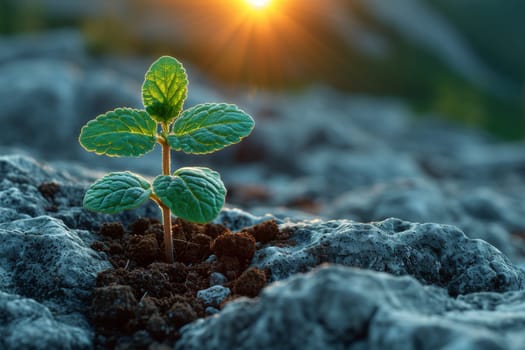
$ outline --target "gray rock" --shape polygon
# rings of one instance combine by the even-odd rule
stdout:
[[[97,272],[110,267],[109,263],[89,247],[93,236],[89,232],[68,227],[60,220],[44,214],[60,215],[70,212],[72,204],[81,202],[84,187],[78,179],[66,171],[61,171],[39,163],[33,159],[21,156],[0,156],[0,163],[0,274],[0,339],[0,349],[90,349],[93,333],[84,315],[90,292],[94,286]],[[54,197],[57,203],[57,211],[50,211],[51,199],[45,198],[38,188],[39,184],[53,182],[72,186],[58,191]],[[83,179],[89,179],[86,171]]]
[[[366,222],[380,220],[390,217],[394,217],[416,222],[437,222],[457,226],[471,238],[480,238],[485,240],[501,250],[514,261],[521,259],[525,248],[525,242],[516,238],[515,233],[525,231],[525,205],[516,188],[495,190],[487,187],[464,188],[455,182],[436,183],[428,179],[412,179],[387,182],[370,187],[349,191],[339,195],[332,205],[325,207],[323,213],[324,217],[343,218]]]
[[[159,217],[159,211],[155,204],[150,202],[136,209],[115,215],[108,215],[88,211],[82,208],[82,199],[89,183],[101,175],[84,169],[83,172],[70,166],[59,166],[53,167],[39,163],[35,160],[25,156],[9,155],[0,157],[0,197],[0,223],[7,223],[17,219],[22,219],[44,215],[48,215],[61,220],[71,229],[82,229],[96,231],[103,222],[119,220],[130,223],[140,216]],[[58,185],[56,193],[51,198],[47,198],[39,191],[39,186],[47,183],[54,183]]]
[[[255,116],[269,109],[275,116],[271,118],[258,118],[256,128],[253,134],[242,143],[257,143],[259,148],[264,147],[263,157],[265,166],[282,171],[290,171],[297,172],[307,170],[314,162],[308,157],[311,151],[325,151],[329,148],[341,155],[345,151],[350,154],[386,152],[388,154],[404,140],[399,138],[410,130],[414,122],[406,105],[392,98],[375,98],[363,96],[350,96],[324,87],[314,87],[299,95],[264,95],[255,100],[242,101],[242,104],[249,104]],[[299,159],[294,156],[303,156]]]
[[[417,344],[419,337],[434,330],[438,336],[431,345],[480,347],[497,342],[505,348],[507,342],[520,341],[522,336],[500,322],[499,308],[514,315],[524,308],[522,292],[504,293],[524,287],[525,272],[515,266],[499,251],[485,242],[468,238],[456,227],[434,224],[416,224],[396,219],[367,224],[343,220],[333,221],[313,220],[296,223],[294,212],[288,210],[280,221],[281,228],[290,231],[294,246],[269,246],[259,249],[251,264],[271,271],[271,280],[302,279],[292,275],[312,269],[324,261],[409,276],[399,279],[372,272],[351,272],[351,276],[338,277],[339,271],[327,279],[336,281],[335,290],[344,294],[344,298],[330,294],[330,283],[314,274],[304,278],[319,286],[304,292],[312,294],[302,303],[316,303],[328,312],[320,316],[307,310],[304,317],[315,323],[293,318],[295,314],[277,300],[272,312],[284,312],[283,316],[269,315],[269,319],[283,317],[287,326],[263,339],[251,337],[255,345],[275,344],[285,337],[291,342],[304,336],[290,337],[288,325],[298,321],[314,344],[336,349],[341,346],[380,348],[386,338],[388,344]],[[28,348],[38,348],[37,337],[42,337],[42,343],[54,348],[56,332],[50,331],[43,336],[38,332],[52,327],[65,335],[64,347],[91,347],[92,331],[83,314],[98,271],[109,266],[103,257],[89,248],[98,227],[104,221],[131,222],[135,217],[158,215],[158,209],[152,204],[117,215],[102,215],[86,211],[80,206],[87,184],[100,175],[68,164],[46,165],[24,156],[0,156],[0,291],[0,304],[20,299],[28,310],[26,314],[0,313],[6,320],[0,327],[4,347],[11,349],[18,342],[27,340]],[[473,224],[468,228],[475,231],[486,224],[502,223],[493,227],[494,235],[505,238],[499,231],[519,227],[521,207],[504,215],[503,211],[519,200],[506,194],[490,206],[490,196],[485,193],[472,192],[454,205],[441,206],[442,218],[454,217],[455,213],[466,213]],[[397,212],[422,218],[433,213],[432,207],[439,204],[445,189],[422,182],[416,185],[413,193],[384,206],[383,214],[396,205],[404,209]],[[215,221],[235,231],[275,217],[271,214],[258,216],[236,209],[224,209]],[[260,301],[239,301],[224,309],[212,319],[222,319],[241,306],[259,310],[258,305],[266,305],[266,296],[289,287],[286,281],[264,290]],[[199,294],[209,307],[217,307],[230,292],[227,288],[217,285]],[[196,328],[195,334],[214,334],[213,321],[198,321],[186,329]],[[423,210],[411,210],[412,206],[399,204],[414,200],[430,188],[433,197],[423,200]],[[249,322],[260,316],[239,312],[235,316],[241,325],[251,330]],[[39,189],[40,184],[53,182],[58,185],[55,194],[45,196]],[[367,215],[381,207],[378,196],[360,215]],[[368,313],[378,314],[394,306],[398,308],[370,323]],[[474,325],[491,330],[488,336],[473,333]],[[389,281],[403,281],[407,294],[391,294],[402,288]],[[186,331],[181,347],[190,346],[191,331]],[[406,321],[407,328],[397,328],[396,318]],[[301,308],[289,300],[282,303],[292,308]],[[492,324],[483,318],[483,312],[491,312],[486,316],[495,320]],[[477,293],[474,298],[464,294],[483,291],[502,293]],[[358,306],[342,308],[355,299]],[[337,321],[347,316],[348,327]],[[458,319],[462,326],[454,328],[450,325]],[[399,333],[402,338],[390,336],[390,331]],[[421,287],[420,283],[444,288]],[[381,282],[359,282],[362,278]],[[345,294],[348,287],[351,291],[352,299]],[[452,300],[446,292],[459,297]],[[489,210],[493,215],[485,215],[483,210]],[[379,285],[384,288],[370,293]],[[419,304],[429,304],[420,310]],[[241,331],[240,341],[246,338]],[[349,278],[356,282],[348,285]]]
[[[498,223],[511,232],[516,231],[525,230],[525,223],[523,219],[525,215],[525,205],[520,198],[514,198],[511,194],[487,188],[478,188],[465,194],[458,199],[460,203],[468,216],[477,221],[485,223]]]
[[[515,263],[517,263],[522,260],[525,252],[525,246],[523,241],[513,235],[500,224],[493,222],[481,222],[472,220],[467,217],[462,220],[458,221],[457,227],[460,227],[463,232],[470,238],[481,239],[489,243],[501,251]]]
[[[84,315],[99,271],[111,267],[104,256],[91,249],[90,245],[95,238],[94,233],[102,222],[118,220],[119,216],[102,215],[86,211],[81,207],[82,199],[86,186],[96,175],[84,169],[72,171],[75,167],[67,166],[54,168],[40,163],[29,157],[13,155],[0,157],[0,349],[88,349],[92,347],[93,332]],[[148,214],[148,206],[144,206],[137,211],[124,213],[120,219],[132,221],[139,216]],[[47,183],[56,183],[56,193],[45,195],[39,190],[39,186]]]
[[[24,219],[0,224],[0,258],[1,264],[10,274],[10,281],[1,284],[14,286],[12,292],[26,297],[30,297],[49,305],[57,306],[59,311],[80,311],[90,291],[94,287],[96,274],[101,270],[109,268],[110,264],[85,244],[76,232],[67,228],[61,221],[47,216],[41,216],[36,218]]]
[[[397,219],[388,219],[383,221],[365,224],[344,220],[303,222],[282,224],[280,228],[290,231],[294,245],[279,247],[272,246],[258,250],[252,261],[258,268],[270,270],[270,279],[274,281],[284,279],[296,273],[306,271],[324,262],[334,263],[386,272],[396,275],[411,275],[423,283],[444,287],[453,295],[485,291],[503,292],[523,288],[525,284],[525,271],[516,267],[500,252],[489,244],[481,240],[469,239],[464,233],[454,226],[435,224],[421,224],[411,223]]]
[[[239,299],[230,303],[216,316],[195,322],[182,329],[182,337],[175,348],[179,350],[204,349],[318,349],[438,349],[503,349],[520,350],[525,339],[522,329],[525,318],[525,292],[491,293],[477,293],[455,299],[450,297],[444,289],[424,285],[409,276],[395,277],[387,274],[338,266],[325,266],[307,274],[297,275],[263,290],[258,299]]]
[[[18,60],[0,66],[0,73],[3,78],[0,82],[0,94],[4,108],[0,114],[0,120],[11,127],[2,133],[2,144],[31,147],[66,156],[65,151],[72,149],[73,141],[73,128],[78,126],[77,118],[72,118],[78,111],[78,106],[75,105],[76,75],[74,66],[61,60],[45,59]],[[61,149],[68,145],[67,149]]]
[[[307,173],[324,181],[317,184],[322,190],[326,191],[325,195],[335,194],[339,194],[343,191],[372,185],[398,179],[411,179],[424,177],[417,165],[411,157],[400,154],[393,154],[385,151],[369,153],[365,152],[354,153],[349,151],[336,151],[332,149],[324,148],[305,154],[300,160],[302,170]]]
[[[41,304],[32,299],[26,298],[16,295],[5,293],[0,290],[0,348],[7,350],[28,349],[40,350],[51,349],[90,349],[92,346],[92,339],[94,335],[86,321],[81,315],[73,315],[76,319],[69,319],[65,322],[61,321],[55,317],[49,309]]]
[[[525,165],[525,156],[523,151],[525,147],[524,142],[516,143],[487,143],[478,144],[470,144],[467,148],[452,154],[446,159],[440,159],[433,164],[446,176],[462,180],[471,185],[479,185],[496,184],[504,188],[517,183],[523,184],[523,181],[519,174]]]
[[[85,153],[78,144],[77,138],[83,123],[99,114],[120,106],[136,106],[139,93],[131,91],[130,83],[112,73],[97,69],[86,68],[74,62],[50,58],[33,58],[8,62],[0,66],[0,74],[3,78],[0,82],[0,97],[3,108],[0,114],[0,122],[10,126],[2,131],[2,145],[12,145],[33,148],[50,158],[75,158]]]
[[[210,274],[210,286],[222,285],[226,283],[228,281],[227,277],[222,274],[217,272],[214,272]]]
[[[274,218],[269,214],[261,216],[256,216],[242,210],[235,208],[225,208],[220,212],[218,216],[214,221],[215,223],[223,225],[233,231],[237,231],[243,228],[251,226]]]
[[[214,315],[220,312],[221,311],[216,308],[212,307],[206,307],[205,311],[206,315]]]
[[[271,216],[275,221],[279,223],[292,221],[293,222],[320,219],[324,216],[308,213],[301,210],[291,209],[285,206],[274,206],[276,207],[267,206],[265,207],[257,206],[249,209],[251,214],[260,216],[267,217]]]
[[[231,293],[230,289],[219,285],[215,285],[207,289],[198,291],[196,296],[203,301],[206,306],[218,307]]]
[[[326,209],[325,216],[333,218],[348,218],[366,222],[376,220],[381,220],[391,217],[417,222],[430,222],[451,223],[451,215],[447,199],[438,185],[426,179],[403,179],[396,181],[386,181],[371,187],[345,192],[337,197],[336,201],[330,207]]]

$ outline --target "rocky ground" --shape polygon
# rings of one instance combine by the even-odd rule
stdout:
[[[190,95],[187,106],[206,101],[234,101],[253,115],[257,124],[254,133],[239,145],[211,156],[193,157],[175,155],[175,163],[209,165],[221,173],[229,191],[227,206],[214,223],[225,233],[242,236],[255,245],[242,271],[212,264],[225,260],[224,250],[216,249],[217,230],[195,229],[197,233],[179,237],[199,245],[198,256],[209,265],[198,277],[190,271],[198,264],[180,252],[179,270],[167,270],[157,258],[132,252],[155,252],[155,224],[139,234],[132,224],[141,217],[158,218],[158,209],[152,204],[116,215],[100,215],[84,210],[80,205],[85,188],[106,169],[132,170],[151,176],[159,172],[158,152],[140,160],[97,157],[82,151],[76,140],[80,126],[95,115],[120,106],[140,106],[139,84],[150,59],[91,58],[84,52],[82,39],[73,32],[56,32],[43,37],[0,41],[0,66],[1,132],[0,181],[0,349],[88,349],[94,346],[193,349],[522,349],[525,339],[525,144],[499,142],[482,133],[431,118],[416,118],[408,106],[397,99],[350,96],[320,87],[287,95],[220,90],[190,68]],[[172,278],[158,283],[166,286],[169,305],[155,305],[156,280],[149,280],[148,290],[136,289],[118,276],[118,268],[133,276],[149,266]],[[260,291],[242,292],[237,280],[244,271],[262,271],[268,285]],[[260,239],[249,227],[275,219],[280,240]],[[109,299],[119,315],[112,324],[100,327],[96,306]],[[180,311],[183,302],[174,291],[192,295],[197,304],[192,311]],[[124,330],[108,344],[102,338],[114,328]],[[118,234],[108,241],[108,222],[116,223]],[[149,249],[141,250],[135,235],[147,237]],[[177,329],[172,338],[158,336],[159,329]],[[182,270],[193,284],[183,286]]]

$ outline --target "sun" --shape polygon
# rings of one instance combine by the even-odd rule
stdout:
[[[245,0],[246,3],[253,8],[258,9],[263,9],[267,7],[271,4],[272,0]]]

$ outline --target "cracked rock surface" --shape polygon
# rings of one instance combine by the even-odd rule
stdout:
[[[503,293],[474,293],[456,298],[451,297],[444,289],[423,285],[410,276],[398,277],[383,273],[340,266],[325,265],[306,274],[298,274],[266,288],[257,300],[244,299],[231,302],[217,316],[197,321],[183,329],[182,337],[174,349],[180,350],[213,349],[338,349],[397,349],[401,350],[460,349],[522,349],[525,338],[522,327],[525,321],[525,290]]]
[[[422,282],[445,288],[452,295],[486,291],[502,292],[519,289],[525,287],[525,272],[512,264],[509,259],[487,242],[477,239],[470,239],[456,227],[437,224],[418,224],[395,219],[388,219],[383,221],[365,224],[342,220],[294,223],[282,225],[282,229],[289,231],[294,242],[293,246],[271,247],[259,250],[254,258],[254,263],[258,268],[271,270],[271,280],[280,280],[299,272],[307,271],[322,263],[327,262],[385,272],[395,275],[410,275]]]

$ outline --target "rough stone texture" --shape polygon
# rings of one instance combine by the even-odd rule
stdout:
[[[106,216],[87,212],[80,207],[85,184],[97,175],[72,167],[52,167],[23,156],[2,156],[0,162],[3,177],[0,182],[0,194],[3,209],[0,224],[0,289],[0,305],[8,304],[12,300],[24,300],[25,313],[8,312],[0,330],[5,336],[1,345],[8,349],[16,349],[21,336],[29,346],[54,348],[56,339],[65,339],[64,347],[90,347],[92,331],[83,314],[96,272],[108,266],[102,257],[88,247],[101,223],[105,221],[129,222],[140,214],[146,214],[152,209],[147,206],[118,215]],[[279,218],[280,228],[288,231],[295,246],[262,246],[251,264],[263,268],[269,268],[273,280],[285,278],[306,271],[324,262],[344,264],[401,275],[410,275],[424,284],[440,285],[443,289],[422,287],[410,278],[399,279],[415,286],[419,302],[434,305],[437,299],[455,305],[446,292],[454,295],[481,291],[502,292],[523,288],[524,274],[496,249],[483,241],[470,239],[455,227],[436,224],[417,224],[395,219],[368,224],[362,224],[346,220],[290,222]],[[477,297],[462,294],[458,298],[468,311],[457,317],[471,314],[469,319],[460,318],[461,327],[451,327],[449,318],[441,319],[442,309],[419,309],[419,305],[400,303],[396,311],[383,316],[367,328],[366,315],[345,312],[354,328],[338,325],[341,312],[331,310],[323,314],[328,320],[305,313],[313,323],[304,323],[315,345],[324,344],[331,349],[347,346],[353,339],[352,347],[366,346],[366,341],[377,347],[408,343],[417,345],[422,334],[435,332],[441,336],[436,340],[483,349],[484,344],[504,344],[519,341],[522,336],[516,332],[520,319],[511,318],[504,324],[498,308],[508,313],[520,313],[523,298],[516,294],[476,293]],[[382,280],[399,281],[392,277],[380,277],[382,289],[371,294],[372,286],[349,282],[347,275],[339,288],[344,295],[349,287],[353,296],[359,289],[364,296],[372,295],[370,302],[357,299],[359,305],[391,305],[392,301],[389,283]],[[256,216],[238,209],[225,209],[215,221],[235,231],[271,219],[272,215]],[[293,294],[299,304],[306,295],[312,297],[303,303],[321,302],[314,298],[334,300],[334,309],[339,309],[355,297],[326,298],[327,292],[322,289],[309,289],[303,293]],[[284,341],[279,332],[284,332],[288,341],[300,339],[303,333],[291,338],[289,329],[282,326],[283,322],[273,323],[282,330],[249,340],[262,347]],[[225,309],[212,319],[222,320],[240,305],[248,303],[250,308],[264,302],[266,295],[276,288],[284,288],[290,283],[285,281],[263,290],[260,303],[243,301]],[[276,302],[271,308],[276,312],[284,311],[284,325],[301,324],[305,320],[296,318],[287,308]],[[195,323],[196,334],[214,334],[213,324],[208,320]],[[251,314],[242,309],[234,318],[242,325],[249,328]],[[477,336],[472,329],[474,323],[490,329],[492,333]],[[465,206],[473,215],[482,216],[479,211],[487,209],[466,202]],[[186,332],[180,347],[189,346],[191,330]],[[401,338],[394,336],[399,318],[407,328],[399,329]],[[514,214],[500,220],[510,226],[516,219]],[[324,327],[334,328],[337,336],[324,334]],[[42,191],[41,183],[57,183],[46,191]],[[505,197],[491,207],[505,206]],[[304,277],[316,284],[317,277]],[[514,295],[512,302],[507,303],[507,295]],[[331,285],[322,279],[318,286]],[[288,295],[302,290],[293,287]],[[39,329],[48,330],[42,339]],[[380,274],[359,272],[373,276],[385,276]],[[484,198],[482,194],[474,194],[474,198]],[[421,290],[440,291],[425,294]],[[414,299],[411,294],[404,299],[410,300]]]
[[[270,269],[272,281],[280,280],[299,272],[304,272],[322,263],[327,262],[386,272],[396,275],[411,275],[423,283],[444,287],[453,295],[485,291],[504,292],[525,287],[525,271],[514,266],[501,252],[482,240],[470,239],[456,227],[437,224],[417,224],[395,219],[388,219],[384,221],[366,224],[343,220],[306,222],[285,224],[280,228],[290,231],[293,245],[281,247],[272,246],[258,250],[253,260],[254,265],[262,269]]]
[[[66,166],[60,168],[42,164],[29,157],[15,155],[0,157],[0,349],[91,349],[93,333],[85,315],[97,273],[102,270],[110,267],[104,256],[89,248],[99,227],[103,222],[113,220],[127,221],[150,212],[151,207],[145,206],[137,211],[124,213],[122,217],[102,215],[88,212],[80,207],[86,183],[95,176],[88,171]],[[44,192],[41,184],[58,184],[49,187],[51,192]]]
[[[218,285],[222,285],[228,281],[226,276],[223,275],[223,274],[216,272],[214,272],[210,274],[210,287],[216,286]]]
[[[49,349],[90,349],[92,345],[92,339],[93,335],[88,324],[81,315],[67,318],[54,316],[50,310],[46,307],[32,299],[26,298],[16,295],[5,293],[0,290],[0,348],[5,349],[40,349],[44,350]]]
[[[70,228],[97,231],[102,223],[112,221],[132,222],[136,218],[140,216],[147,216],[154,217],[158,216],[158,210],[153,203],[149,203],[135,210],[127,211],[117,215],[107,215],[87,211],[82,208],[82,199],[87,185],[102,174],[91,172],[86,169],[81,170],[73,167],[40,163],[34,159],[26,156],[14,155],[0,156],[0,203],[0,223],[44,215],[51,216],[61,220]],[[44,183],[58,183],[58,189],[52,198],[46,198],[37,188]]]
[[[353,191],[349,191],[339,196],[331,207],[325,211],[325,216],[336,218],[342,217],[364,222],[394,217],[403,218],[410,221],[421,222],[437,222],[459,226],[470,238],[481,238],[492,244],[513,259],[521,259],[525,250],[524,241],[514,235],[524,231],[525,206],[520,194],[514,190],[501,188],[497,190],[486,187],[477,187],[466,190],[461,188],[456,184],[446,184],[443,188],[427,179],[407,179],[385,183],[376,186]]]
[[[312,349],[401,349],[405,350],[448,349],[500,349],[517,350],[522,348],[525,338],[522,327],[525,321],[525,292],[491,293],[477,293],[455,299],[450,297],[445,290],[430,286],[424,286],[411,277],[395,277],[388,274],[339,266],[326,266],[304,275],[299,274],[265,289],[257,300],[241,299],[230,303],[217,316],[198,321],[183,328],[182,339],[177,343],[176,350],[209,349]]]
[[[230,209],[222,210],[214,221],[214,223],[223,225],[233,231],[238,231],[246,227],[252,226],[265,221],[273,219],[273,216],[268,214],[267,215],[257,216],[244,211],[239,209],[234,208]]]
[[[196,296],[204,302],[206,306],[218,307],[231,293],[230,289],[219,285],[215,285],[207,289],[198,291]]]
[[[98,272],[110,266],[101,256],[86,245],[77,232],[68,229],[61,221],[45,216],[35,218],[16,220],[9,223],[0,224],[0,259],[2,267],[10,272],[10,280],[2,283],[13,286],[12,292],[44,302],[63,306],[65,311],[78,310],[81,306],[83,301],[89,294],[89,290],[94,287],[94,278]]]

